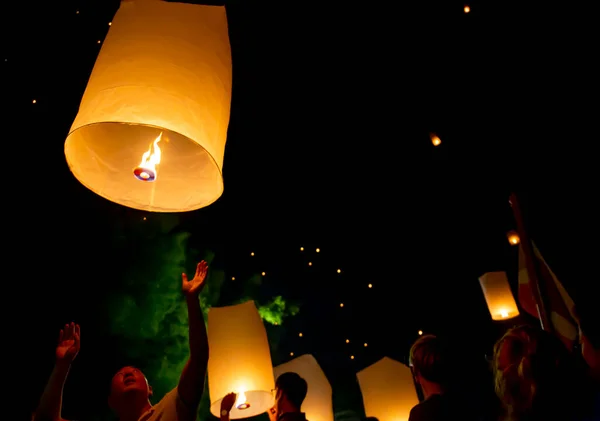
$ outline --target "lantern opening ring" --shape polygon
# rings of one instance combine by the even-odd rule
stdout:
[[[136,178],[141,181],[151,182],[155,180],[156,178],[156,172],[151,170],[147,168],[140,167],[136,167],[133,172]]]

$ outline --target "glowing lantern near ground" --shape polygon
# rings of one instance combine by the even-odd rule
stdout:
[[[513,295],[505,272],[488,272],[479,278],[480,284],[490,313],[493,320],[497,321],[510,319],[519,316],[519,311]]]
[[[520,238],[517,232],[510,230],[507,234],[507,238],[510,244],[514,246],[520,244]]]
[[[158,212],[190,211],[207,206],[219,198],[223,191],[222,168],[230,110],[232,68],[225,7],[195,5],[154,0],[124,0],[113,20],[90,77],[76,117],[65,142],[65,155],[72,173],[83,185],[108,200],[136,209]]]
[[[253,301],[249,301],[243,304],[225,307],[212,307],[208,314],[208,334],[210,353],[208,365],[208,379],[211,405],[210,410],[213,415],[220,418],[220,407],[222,398],[228,393],[233,392],[239,394],[230,415],[230,419],[246,418],[261,414],[271,408],[274,402],[272,391],[274,387],[274,378],[269,346],[265,328]]]
[[[274,368],[275,378],[286,372],[295,372],[307,381],[308,387],[307,397],[302,405],[302,410],[305,414],[307,419],[311,421],[334,421],[334,417],[332,399],[332,389],[328,380],[315,358],[311,355],[303,355],[288,362]]]
[[[368,417],[375,417],[380,421],[408,421],[411,409],[419,402],[417,395],[411,370],[405,365],[389,358],[385,357],[383,359],[357,373],[358,379],[362,393],[365,410]]]

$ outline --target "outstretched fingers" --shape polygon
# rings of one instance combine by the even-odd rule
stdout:
[[[207,265],[206,261],[203,260],[197,264],[196,275],[196,276],[200,276],[206,274],[208,265]]]
[[[75,324],[74,329],[74,338],[75,344],[78,348],[79,347],[80,337],[80,326],[77,324]]]
[[[73,340],[80,335],[80,326],[74,323],[69,323],[71,324],[66,324],[63,329],[60,330],[58,343],[69,340]]]

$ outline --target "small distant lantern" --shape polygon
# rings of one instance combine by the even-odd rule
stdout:
[[[419,402],[412,373],[408,366],[384,356],[383,359],[357,373],[357,376],[362,394],[365,411],[368,417],[374,417],[381,421],[391,421],[408,420],[411,409]]]
[[[272,391],[274,387],[274,378],[269,345],[265,328],[253,300],[239,305],[223,307],[212,307],[208,314],[208,335],[210,354],[208,365],[208,381],[211,405],[210,410],[214,416],[220,417],[220,407],[223,397],[231,392],[237,393],[237,398],[230,413],[230,420],[257,416],[271,408],[274,402]]]
[[[76,117],[65,142],[65,156],[71,172],[86,188],[111,201],[135,209],[157,212],[178,212],[195,210],[209,205],[219,198],[223,191],[222,168],[229,119],[232,83],[232,66],[226,12],[223,6],[205,6],[154,0],[123,0],[115,16],[92,71]]]
[[[514,246],[520,244],[520,238],[517,232],[513,230],[512,230],[507,233],[507,238],[509,243]]]
[[[433,133],[430,133],[430,138],[433,145],[437,147],[438,146],[442,143],[440,137]]]
[[[488,272],[479,278],[480,283],[491,317],[495,321],[507,320],[519,316],[519,311],[510,287],[506,273],[501,271],[496,272]]]
[[[274,372],[275,378],[286,372],[292,372],[296,373],[306,380],[308,387],[307,395],[302,405],[302,411],[306,414],[306,418],[311,421],[334,421],[334,416],[332,398],[332,388],[325,374],[315,358],[311,355],[303,355],[288,362],[275,367]]]

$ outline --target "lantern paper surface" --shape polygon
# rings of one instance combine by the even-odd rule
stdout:
[[[357,373],[357,376],[363,397],[363,401],[367,417],[376,417],[380,421],[408,421],[411,409],[418,403],[418,399],[411,370],[405,365],[389,358],[385,357],[374,364]]]
[[[493,320],[497,321],[510,319],[519,316],[519,311],[513,295],[505,272],[500,271],[496,272],[488,272],[479,278],[480,284],[490,313]]]
[[[332,400],[332,389],[328,380],[325,374],[316,360],[312,355],[303,355],[288,362],[275,367],[274,372],[275,378],[286,372],[294,372],[298,374],[307,381],[308,387],[307,395],[302,405],[302,410],[309,421],[334,421],[333,405]]]
[[[207,206],[219,198],[223,191],[222,168],[230,110],[232,76],[230,46],[225,8],[220,6],[206,6],[151,0],[123,1],[113,20],[90,77],[76,117],[65,143],[65,155],[71,171],[82,184],[102,197],[125,206],[146,211],[163,212],[189,211]]]
[[[230,414],[230,419],[246,418],[258,415],[268,410],[275,403],[272,391],[274,387],[274,377],[269,345],[265,328],[253,300],[239,305],[223,307],[212,307],[208,314],[208,334],[210,353],[208,365],[208,379],[212,414],[219,417],[221,401],[224,396],[231,392],[237,393],[238,397]]]

